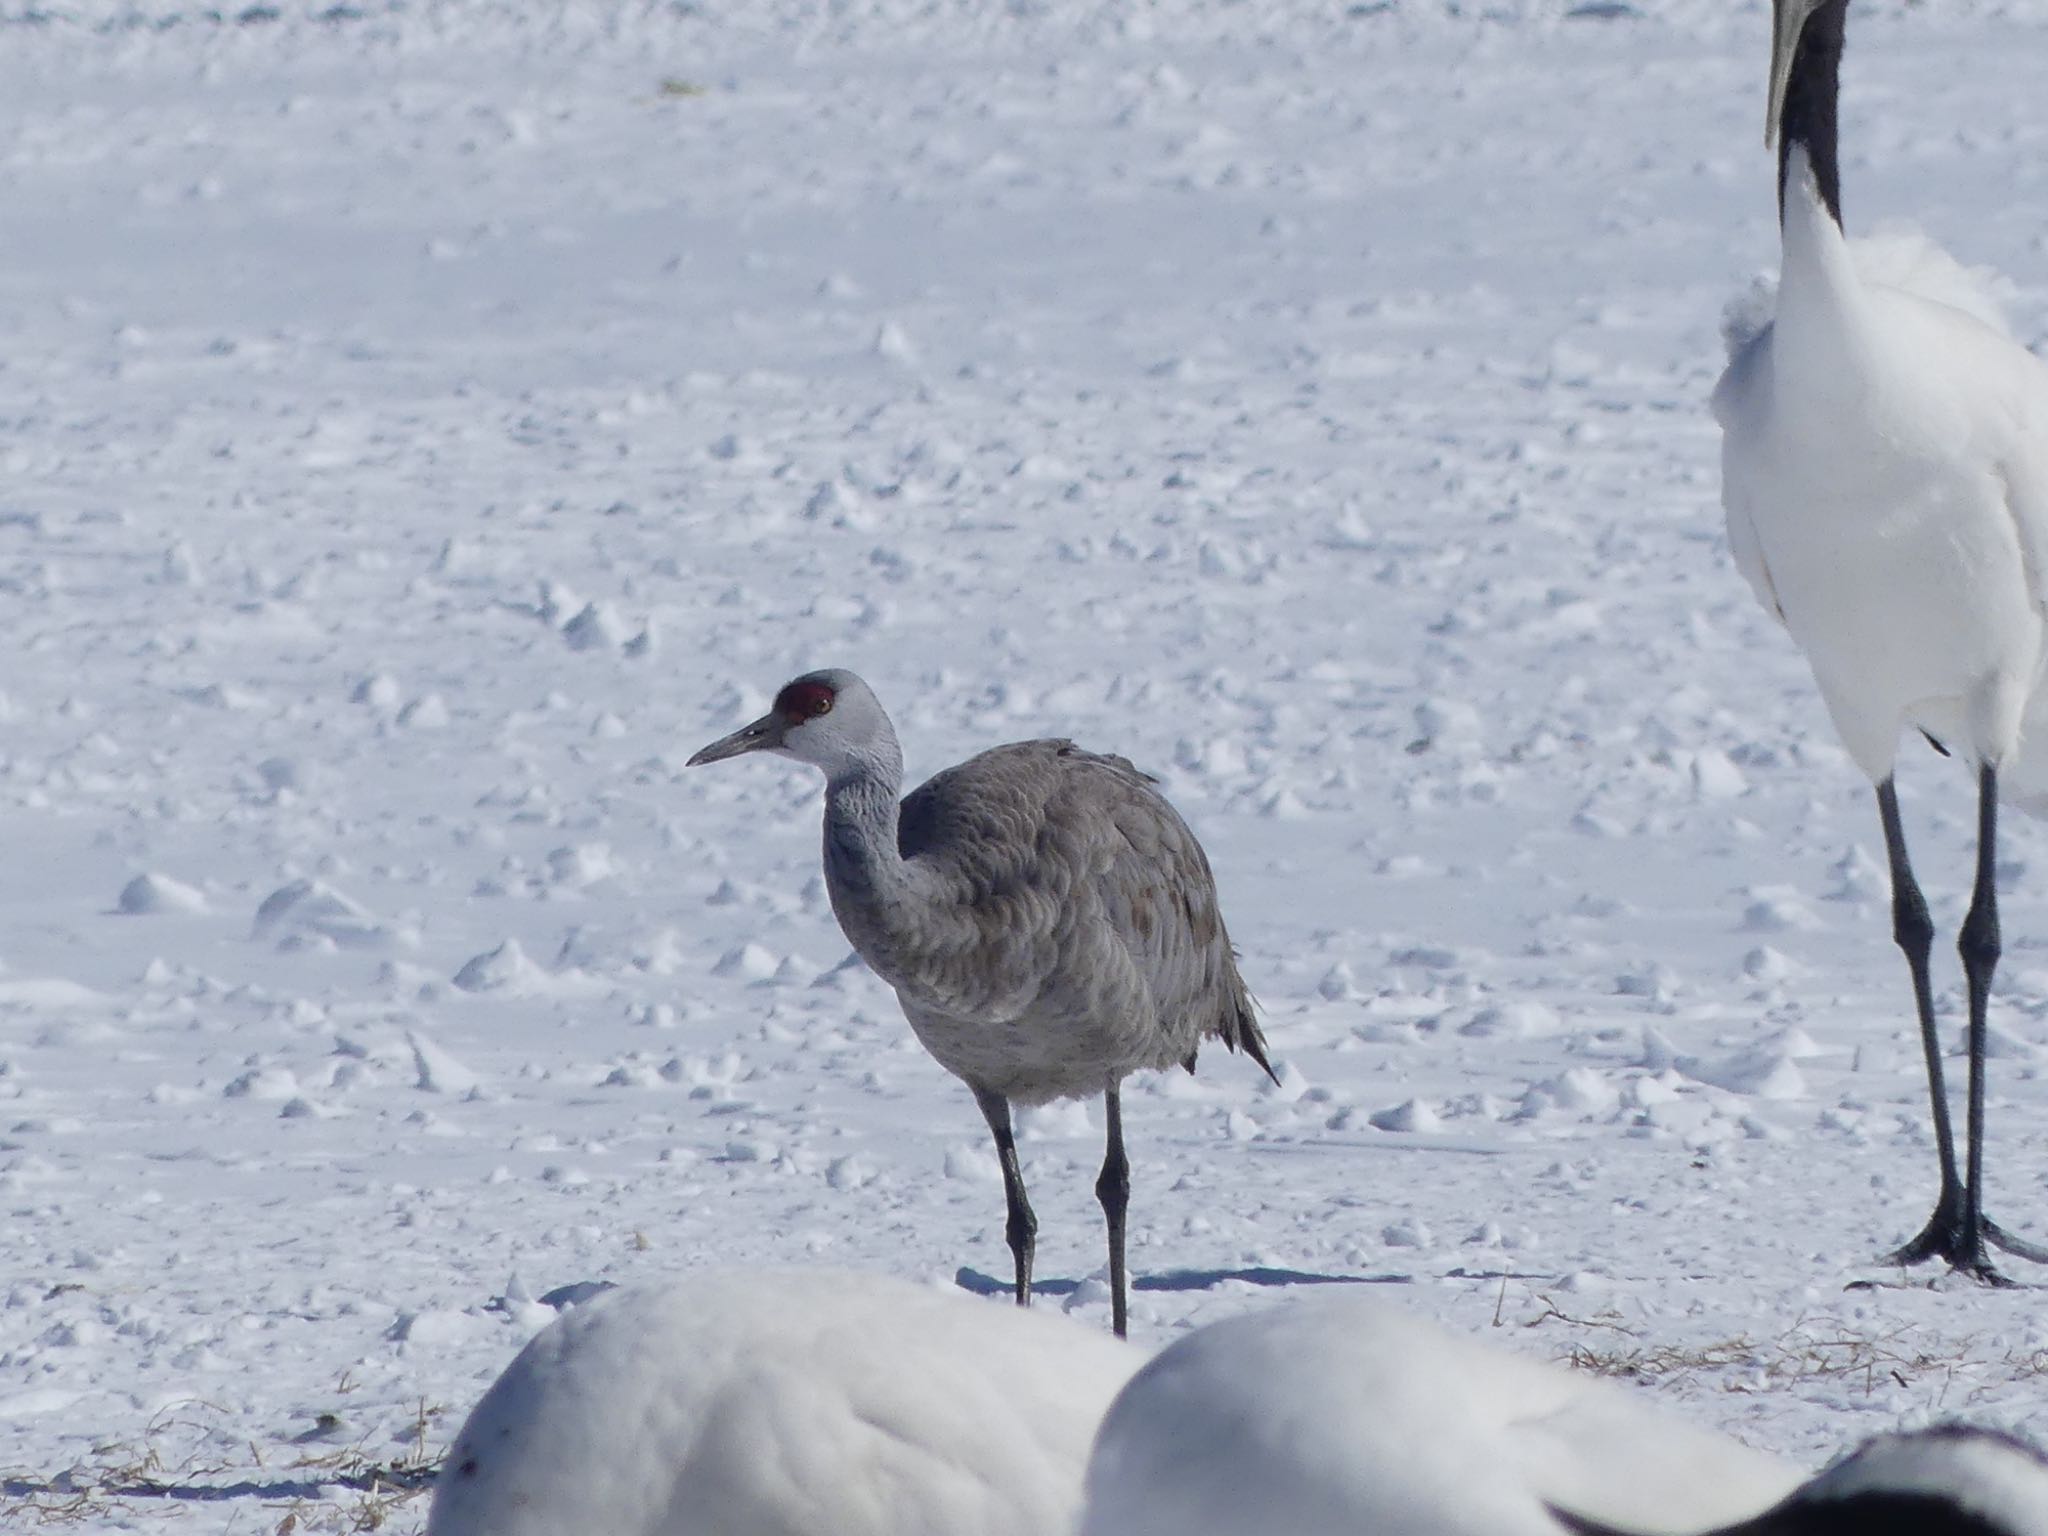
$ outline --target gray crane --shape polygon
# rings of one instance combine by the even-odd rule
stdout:
[[[892,725],[872,691],[855,673],[827,668],[784,685],[768,714],[693,754],[692,766],[765,750],[814,765],[827,775],[822,858],[833,911],[856,951],[895,991],[914,1033],[938,1062],[970,1087],[994,1137],[1003,1175],[1017,1304],[1029,1305],[1036,1228],[1014,1140],[1010,1106],[1103,1094],[1108,1144],[1096,1191],[1107,1220],[1114,1333],[1127,1333],[1125,1221],[1130,1186],[1119,1099],[1120,1081],[1137,1069],[1194,1068],[1199,1043],[1213,1036],[1275,1075],[1218,908],[1212,873],[1198,841],[1148,777],[1123,758],[1087,752],[1062,739],[996,746],[936,775],[900,801],[903,757]]]

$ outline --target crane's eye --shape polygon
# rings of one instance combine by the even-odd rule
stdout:
[[[834,690],[821,683],[807,681],[788,684],[780,693],[775,702],[775,711],[793,725],[829,712],[835,703]]]

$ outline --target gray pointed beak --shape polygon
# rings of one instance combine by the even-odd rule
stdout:
[[[1797,0],[1775,0],[1773,7],[1773,45],[1771,57],[1765,138],[1767,147],[1775,145],[1780,117],[1799,38],[1812,7]]]
[[[756,720],[736,731],[701,748],[688,759],[686,766],[698,766],[759,750],[774,748],[781,744],[784,727],[782,720],[772,713]]]

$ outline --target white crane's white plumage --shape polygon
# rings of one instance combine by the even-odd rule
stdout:
[[[992,1130],[1003,1171],[1018,1302],[1029,1301],[1036,1223],[1026,1199],[1009,1106],[1100,1093],[1107,1109],[1107,1154],[1096,1188],[1107,1218],[1113,1325],[1122,1336],[1128,1315],[1123,1228],[1130,1184],[1121,1128],[1119,1085],[1131,1071],[1181,1066],[1193,1071],[1198,1045],[1214,1038],[1273,1072],[1217,903],[1213,877],[1199,842],[1149,778],[1121,757],[1089,753],[1061,739],[998,746],[936,775],[900,801],[903,759],[892,725],[870,688],[852,672],[832,668],[798,677],[781,690],[770,713],[697,752],[693,766],[763,749],[813,765],[826,774],[824,869],[835,915],[858,953],[895,990],[913,1030],[939,1063],[968,1084]]]
[[[574,1309],[534,1338],[489,1389],[461,1429],[438,1480],[426,1536],[1043,1536],[1071,1528],[1090,1444],[1101,1414],[1143,1357],[1136,1349],[1064,1320],[880,1276],[818,1272],[714,1273],[604,1294]]]
[[[2042,669],[2048,543],[2048,368],[2009,337],[1986,290],[1929,242],[1895,236],[1871,252],[1850,244],[1818,197],[1804,151],[1796,148],[1784,219],[1784,262],[1772,322],[1737,351],[1713,398],[1724,436],[1724,503],[1737,567],[1806,651],[1832,718],[1854,760],[1875,783],[1889,777],[1903,732],[1915,727],[2014,778],[2024,766],[2021,723]],[[2048,773],[2048,738],[2032,767]]]
[[[2000,945],[1993,874],[1997,797],[2048,804],[2048,704],[2041,685],[2048,652],[2048,369],[2008,334],[1983,283],[1926,242],[1894,238],[1861,252],[1842,232],[1837,155],[1838,72],[1848,0],[1775,0],[1770,125],[1779,142],[1782,266],[1767,324],[1739,316],[1729,327],[1732,359],[1713,399],[1723,433],[1723,494],[1733,558],[1760,598],[1806,652],[1825,703],[1848,751],[1877,788],[1894,889],[1894,935],[1909,960],[1928,1067],[1942,1177],[1936,1211],[1926,1229],[1893,1256],[1904,1263],[1939,1255],[1961,1270],[1996,1280],[1984,1244],[2047,1260],[2048,1253],[2008,1237],[1981,1213],[1984,1011]],[[1972,1009],[1967,1173],[1957,1171],[1927,973],[1932,925],[1908,860],[1892,775],[1900,740],[1914,730],[1974,765],[1980,782],[1979,856],[1973,905],[1959,937]]]
[[[1670,1415],[1639,1391],[1447,1331],[1376,1296],[1322,1294],[1210,1325],[1172,1343],[1132,1378],[1105,1417],[1088,1472],[1082,1536],[1561,1536],[1554,1509],[1635,1532],[1690,1532],[1747,1518],[1779,1501],[1800,1479],[1790,1465]]]

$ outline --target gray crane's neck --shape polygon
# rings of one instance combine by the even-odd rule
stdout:
[[[825,860],[829,869],[841,865],[852,878],[871,878],[892,862],[901,864],[897,841],[901,776],[900,760],[893,754],[861,763],[827,780],[825,819]]]
[[[856,950],[883,976],[889,975],[891,958],[901,947],[916,904],[917,876],[901,855],[898,842],[902,772],[900,754],[893,740],[827,780],[823,849],[827,885],[836,916]]]

